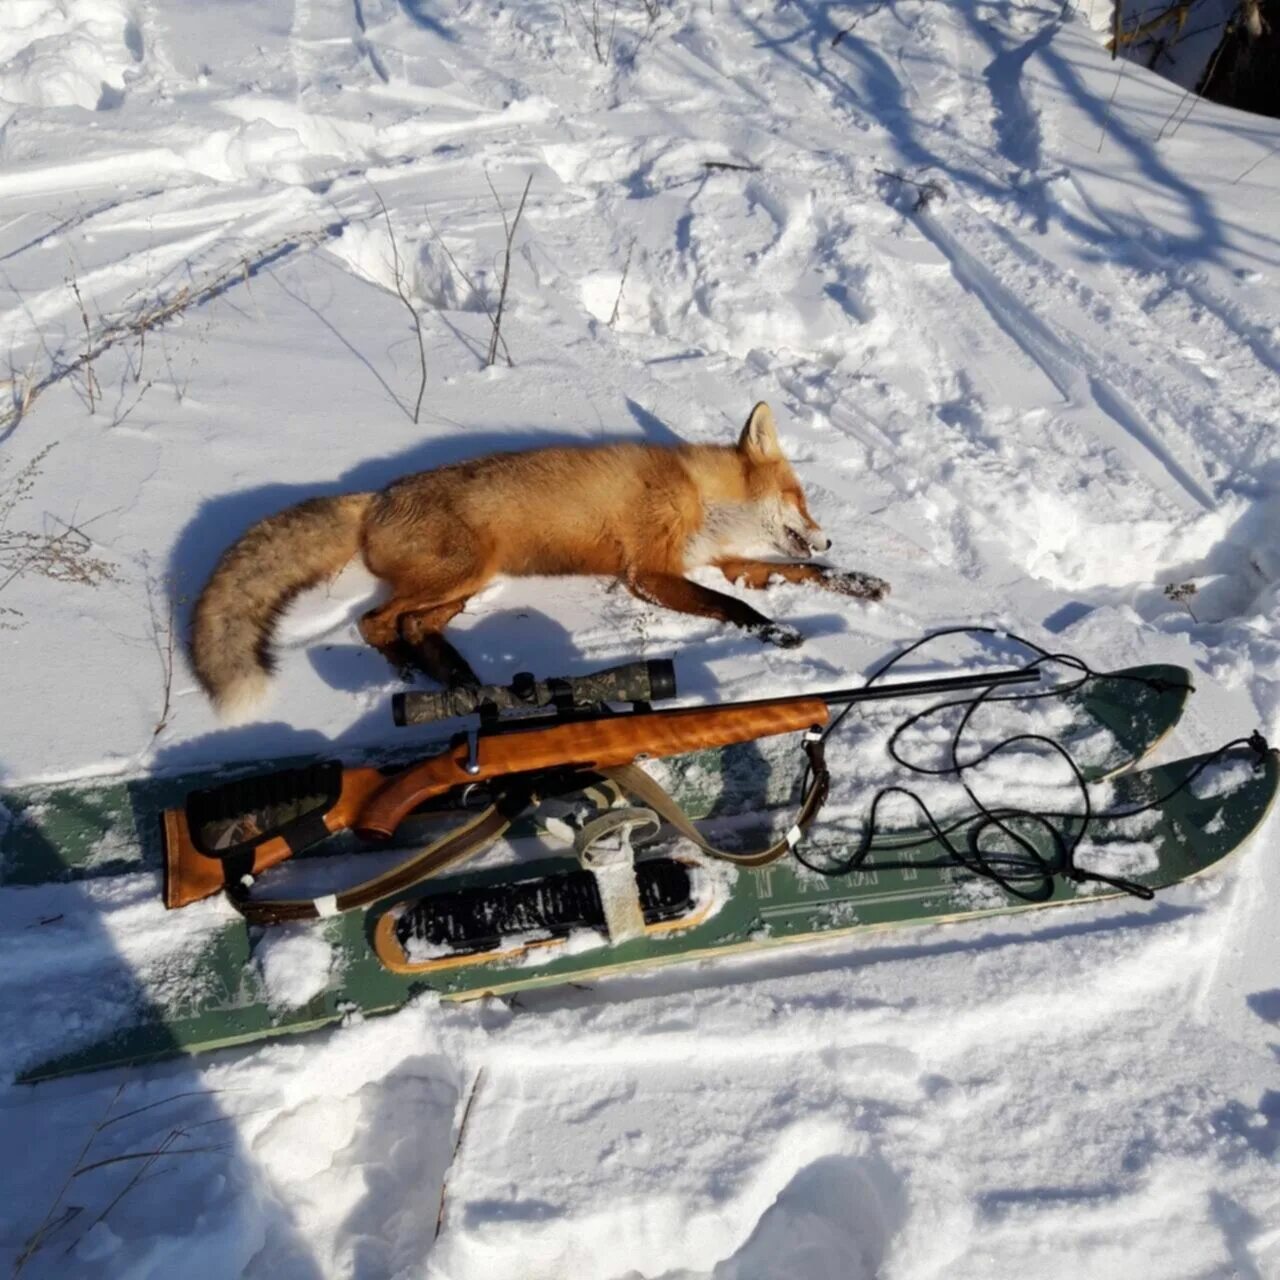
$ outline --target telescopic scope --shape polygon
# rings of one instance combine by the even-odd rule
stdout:
[[[419,725],[488,710],[499,712],[553,707],[561,709],[585,709],[612,702],[651,702],[676,696],[675,666],[669,658],[627,663],[582,676],[535,680],[530,672],[519,673],[509,685],[465,686],[433,692],[403,692],[392,696],[393,721],[399,726]]]

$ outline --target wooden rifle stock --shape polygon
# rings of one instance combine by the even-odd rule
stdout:
[[[165,810],[162,816],[163,840],[166,868],[164,895],[167,908],[178,908],[220,891],[226,885],[226,867],[221,859],[201,850],[193,836],[189,816],[184,806]],[[352,828],[366,804],[388,781],[379,769],[365,767],[343,769],[340,792],[335,803],[317,819],[326,833],[336,834]],[[247,873],[256,876],[290,858],[295,851],[294,845],[283,836],[273,836],[256,843]]]
[[[479,738],[474,760],[467,736],[461,735],[443,752],[394,777],[368,799],[353,825],[360,836],[373,839],[388,839],[410,813],[422,803],[457,786],[517,774],[564,768],[587,770],[614,767],[648,757],[663,757],[780,734],[827,723],[828,705],[819,697],[642,712],[561,723]]]

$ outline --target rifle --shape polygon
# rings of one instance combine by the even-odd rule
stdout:
[[[326,762],[231,782],[190,794],[183,806],[163,813],[166,906],[178,907],[222,890],[252,924],[318,918],[361,907],[402,891],[473,854],[498,838],[533,799],[579,791],[605,780],[663,817],[706,852],[746,866],[763,865],[793,848],[824,801],[829,784],[821,732],[832,707],[1037,681],[1035,669],[1004,670],[710,705],[655,710],[651,703],[676,696],[675,668],[668,659],[629,663],[584,676],[540,681],[523,672],[508,686],[477,686],[393,695],[391,712],[397,726],[419,726],[466,714],[477,719],[439,751],[390,770]],[[666,792],[637,765],[640,761],[733,744],[803,730],[809,780],[797,818],[784,839],[757,853],[729,853],[709,846]],[[261,872],[344,831],[384,846],[412,813],[453,800],[466,804],[481,784],[490,785],[489,803],[479,814],[391,870],[341,892],[312,899],[260,899],[249,893]]]

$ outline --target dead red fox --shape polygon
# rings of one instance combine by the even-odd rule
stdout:
[[[445,626],[494,575],[608,575],[646,602],[735,624],[785,648],[802,642],[797,630],[772,621],[740,600],[686,579],[689,569],[713,564],[733,583],[761,589],[774,577],[875,601],[890,590],[880,578],[794,561],[826,550],[831,544],[811,517],[797,479],[780,448],[771,412],[762,402],[754,407],[736,445],[660,446],[624,443],[590,447],[557,447],[493,455],[401,478],[380,492],[310,499],[257,523],[224,553],[196,603],[191,650],[197,677],[221,713],[245,713],[264,691],[273,665],[270,644],[276,620],[295,595],[335,574],[358,552],[370,572],[389,585],[390,598],[365,614],[359,626],[364,639],[397,663],[411,662],[446,684],[477,681],[467,662],[441,634]],[[794,558],[789,564],[744,557],[764,550]]]

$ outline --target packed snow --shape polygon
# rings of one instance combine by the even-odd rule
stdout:
[[[1208,103],[1102,47],[1102,14],[1048,2],[740,0],[353,0],[7,0],[0,38],[0,317],[0,782],[70,779],[387,744],[395,677],[354,631],[373,585],[356,567],[298,602],[283,624],[280,671],[263,718],[232,730],[219,725],[185,665],[181,639],[191,601],[222,549],[255,519],[311,495],[377,487],[402,473],[497,450],[566,441],[729,442],[755,401],[768,400],[836,564],[888,578],[894,594],[877,606],[778,584],[753,601],[807,637],[789,652],[586,580],[497,582],[450,629],[483,679],[580,673],[627,658],[675,656],[683,696],[695,701],[849,685],[926,630],[966,622],[994,623],[1105,668],[1170,661],[1194,671],[1198,693],[1158,759],[1200,752],[1255,729],[1280,740],[1280,124]],[[997,1280],[1280,1276],[1280,880],[1274,819],[1227,868],[1141,904],[1124,900],[793,948],[454,1007],[424,994],[396,1015],[189,1060],[1,1089],[0,1252],[25,1277],[323,1277]],[[0,1071],[4,1076],[119,1024],[139,999],[193,982],[190,957],[232,914],[217,900],[166,914],[155,875],[140,873],[0,892]],[[330,946],[305,930],[263,943],[256,961],[279,1007],[304,1002],[330,975]],[[866,735],[892,718],[880,710],[832,747],[835,821],[893,773]],[[495,365],[484,367],[509,226],[525,187]],[[1009,761],[986,779],[998,794],[1054,783]],[[975,661],[959,642],[904,675]],[[1149,852],[1135,829],[1130,872]]]

